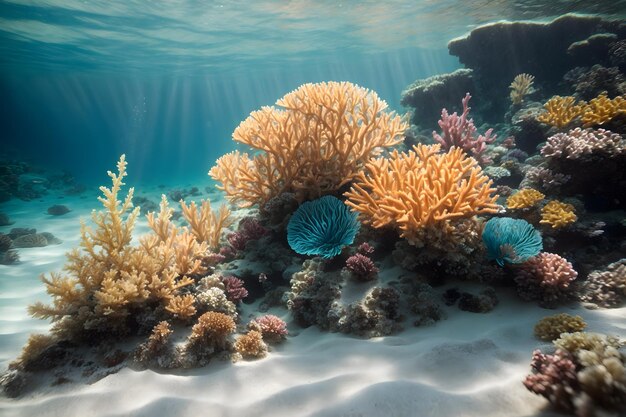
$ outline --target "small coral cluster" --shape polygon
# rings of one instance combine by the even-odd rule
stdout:
[[[564,333],[569,333],[580,332],[584,330],[586,326],[586,324],[581,316],[572,316],[566,313],[562,313],[551,316],[545,317],[536,324],[534,328],[534,333],[537,338],[544,341],[553,341],[559,338]]]
[[[579,117],[584,127],[588,127],[602,125],[617,117],[626,115],[626,99],[622,96],[618,96],[610,100],[604,93],[588,102],[577,102],[575,97],[570,96],[566,97],[554,96],[544,104],[545,112],[538,116],[538,120],[561,129],[571,124]]]
[[[575,332],[573,333],[563,333],[554,343],[556,350],[554,354],[545,354],[538,350],[533,353],[531,365],[533,372],[525,378],[524,384],[527,389],[546,398],[558,409],[581,416],[602,415],[623,411],[626,404],[626,356],[618,350],[623,345],[620,341],[612,337],[591,333]]]

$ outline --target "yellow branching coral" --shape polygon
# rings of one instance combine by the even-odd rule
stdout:
[[[230,211],[226,205],[222,205],[218,212],[214,212],[211,208],[210,202],[206,200],[201,201],[201,205],[199,209],[193,200],[188,207],[182,199],[180,203],[183,215],[189,224],[191,231],[198,242],[206,242],[209,248],[214,250],[219,247],[220,239],[223,229],[231,225],[233,221],[230,215]]]
[[[399,229],[401,236],[416,245],[424,235],[424,228],[445,229],[448,222],[470,217],[482,213],[496,213],[498,209],[491,180],[485,175],[475,159],[468,157],[461,149],[453,148],[445,154],[438,153],[440,146],[419,144],[407,153],[392,152],[389,158],[380,158],[371,160],[357,177],[351,189],[345,195],[348,199],[345,203],[362,216],[362,220],[376,228],[391,226]]]
[[[584,102],[577,104],[575,98],[570,96],[563,97],[559,96],[554,96],[544,104],[545,112],[538,116],[538,121],[549,124],[560,129],[570,124],[578,117],[582,115],[584,107]]]
[[[304,84],[275,103],[282,108],[264,107],[254,112],[234,130],[233,139],[260,151],[251,156],[237,151],[222,156],[210,171],[210,176],[220,183],[219,188],[225,191],[229,199],[244,207],[257,204],[262,207],[272,198],[286,192],[294,193],[299,201],[315,198],[335,191],[353,179],[369,159],[379,155],[383,149],[401,143],[403,133],[409,126],[397,115],[386,111],[388,105],[372,91],[347,82],[325,82],[314,84]]]
[[[261,332],[255,330],[251,330],[246,334],[238,337],[234,344],[235,351],[245,358],[259,358],[264,357],[267,353],[267,345],[264,343]]]
[[[618,96],[613,99],[609,99],[606,94],[602,94],[597,97],[589,101],[583,108],[581,119],[584,127],[588,127],[592,126],[601,125],[611,120],[619,115],[626,116],[626,98],[623,96]]]
[[[577,219],[575,212],[574,206],[570,204],[560,202],[555,200],[551,200],[541,209],[541,218],[540,223],[549,225],[553,228],[560,228],[575,222]]]
[[[585,329],[586,325],[585,321],[579,316],[573,316],[565,313],[561,313],[555,315],[544,317],[534,326],[534,334],[538,339],[546,341],[553,341],[559,338],[564,333],[569,333],[580,332]]]
[[[178,294],[179,289],[192,283],[191,279],[179,273],[182,267],[176,264],[177,229],[165,223],[168,218],[167,204],[162,204],[162,213],[157,217],[152,216],[152,222],[159,231],[139,239],[139,246],[131,245],[132,233],[139,210],[132,207],[133,188],[121,201],[118,197],[126,174],[126,162],[123,154],[117,165],[118,173],[107,172],[112,181],[112,188],[100,187],[103,196],[98,198],[105,210],[92,212],[92,218],[95,228],[82,224],[80,247],[67,253],[66,274],[53,273],[48,277],[41,277],[53,301],[52,305],[36,303],[28,308],[34,317],[53,319],[52,332],[61,339],[76,339],[100,334],[109,336],[127,331],[134,311],[168,305],[170,299]],[[196,259],[204,255],[205,246],[197,245],[187,249],[189,257]]]
[[[545,195],[538,191],[533,189],[527,188],[529,189],[523,189],[514,194],[507,198],[506,203],[507,208],[512,209],[520,209],[529,208],[534,206],[542,200],[544,199]]]
[[[517,75],[512,82],[509,87],[511,89],[510,94],[511,100],[514,105],[518,105],[522,103],[526,95],[530,93],[532,88],[534,78],[535,77],[529,74],[523,73]]]

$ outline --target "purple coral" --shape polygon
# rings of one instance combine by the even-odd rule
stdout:
[[[578,379],[576,372],[576,367],[573,356],[569,352],[559,349],[557,349],[554,355],[547,355],[538,350],[533,351],[531,366],[533,370],[532,374],[527,376],[523,383],[528,390],[544,397],[557,407],[563,410],[570,411],[574,408],[573,400],[575,395],[580,391]]]
[[[368,257],[360,253],[358,253],[346,259],[346,267],[351,273],[354,277],[362,281],[368,281],[374,279],[376,275],[379,271],[372,260]]]
[[[248,292],[243,286],[244,282],[240,279],[234,276],[229,276],[221,278],[223,285],[224,283],[226,296],[229,301],[236,303],[248,296]]]
[[[433,137],[446,151],[454,146],[462,149],[467,153],[471,152],[474,157],[481,160],[481,154],[485,151],[487,143],[491,143],[495,141],[497,135],[492,135],[494,129],[488,129],[485,134],[476,136],[476,128],[472,118],[468,119],[470,108],[468,105],[471,95],[466,92],[466,96],[462,99],[463,111],[460,116],[455,112],[450,115],[445,107],[441,113],[441,118],[438,123],[442,131],[442,135],[433,131]]]
[[[572,264],[562,257],[556,254],[548,253],[544,252],[529,259],[518,267],[515,279],[518,288],[518,292],[522,298],[529,300],[538,300],[543,307],[554,307],[558,302],[566,300],[571,297],[571,290],[570,283],[577,278],[577,272],[573,269]]]
[[[227,237],[228,241],[233,248],[240,251],[245,249],[247,242],[259,239],[268,233],[268,230],[261,225],[258,220],[251,218],[245,218],[240,222],[238,230]]]

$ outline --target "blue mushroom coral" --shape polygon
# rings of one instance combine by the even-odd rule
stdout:
[[[295,252],[305,255],[317,255],[329,259],[339,254],[344,246],[351,245],[360,227],[356,213],[352,213],[346,205],[338,198],[331,196],[325,196],[316,200],[303,203],[292,216],[287,226],[287,237],[289,245]]]
[[[510,263],[515,264],[524,262],[529,258],[537,255],[543,248],[541,235],[533,226],[524,220],[520,219],[506,218],[492,218],[485,225],[482,236],[483,241],[487,249],[489,258],[495,260],[501,267],[506,263]]]

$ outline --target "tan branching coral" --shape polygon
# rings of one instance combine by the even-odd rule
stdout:
[[[479,213],[496,213],[498,209],[491,180],[484,174],[475,159],[468,157],[461,149],[453,148],[445,154],[438,154],[440,147],[436,145],[429,146],[420,144],[407,153],[392,152],[389,158],[372,159],[359,174],[349,192],[345,193],[347,199],[346,204],[361,215],[362,221],[376,228],[391,226],[399,229],[401,236],[414,243],[422,237],[424,228],[433,227],[437,229],[444,227],[447,222],[465,218],[470,218]]]
[[[190,284],[194,281],[181,273],[184,269],[187,274],[189,268],[177,264],[177,229],[163,223],[168,216],[167,204],[162,205],[162,213],[152,218],[153,224],[157,225],[156,219],[161,219],[156,232],[139,239],[139,246],[131,246],[132,232],[139,212],[138,208],[132,208],[133,188],[121,201],[118,197],[126,174],[126,162],[123,154],[117,165],[118,173],[108,172],[112,182],[111,188],[99,187],[103,194],[99,199],[105,210],[92,212],[93,229],[82,223],[80,247],[67,253],[66,274],[56,273],[41,278],[53,300],[52,306],[36,303],[28,308],[34,317],[53,319],[52,333],[63,339],[77,339],[96,335],[109,336],[126,332],[134,317],[133,312],[167,305],[170,299],[178,294],[179,289]],[[185,248],[190,258],[201,258],[204,247],[199,245]]]
[[[235,341],[234,346],[235,351],[245,358],[259,358],[264,357],[267,353],[267,346],[263,340],[262,333],[255,330],[251,330],[246,334],[241,336]]]
[[[178,318],[185,320],[193,317],[196,313],[196,309],[194,305],[196,300],[193,295],[189,294],[184,294],[186,295],[172,297],[167,304],[166,309],[168,311]]]
[[[230,211],[226,205],[222,205],[217,213],[211,209],[210,201],[206,200],[202,200],[199,209],[193,200],[188,207],[182,199],[180,203],[183,215],[190,226],[191,232],[198,242],[206,242],[210,250],[218,249],[223,229],[231,225],[233,221],[230,215]]]
[[[188,338],[188,348],[192,349],[205,348],[224,350],[226,347],[228,338],[235,330],[236,326],[234,320],[226,314],[210,311],[200,316],[196,324],[192,327],[192,331]]]
[[[10,366],[18,366],[24,369],[27,369],[31,367],[33,363],[39,359],[42,353],[53,345],[58,341],[54,336],[42,334],[31,334],[26,344],[22,350],[20,357],[14,362]]]
[[[535,77],[529,74],[523,73],[517,75],[509,86],[510,90],[510,99],[514,105],[520,105],[523,101],[525,96],[531,92],[534,78]]]
[[[608,122],[619,115],[626,116],[626,98],[623,96],[618,96],[610,100],[605,93],[593,99],[592,99],[583,107],[581,119],[584,127],[596,126],[604,124]]]
[[[148,364],[159,356],[165,353],[168,342],[173,331],[168,321],[162,321],[153,327],[151,334],[147,340],[139,346],[134,353],[134,358],[138,363]]]
[[[554,200],[550,200],[541,210],[541,218],[540,223],[547,224],[553,228],[561,228],[577,221],[577,217],[575,213],[575,209],[573,205]]]
[[[544,199],[545,195],[538,191],[530,188],[526,188],[519,191],[511,196],[507,198],[506,203],[507,208],[512,209],[523,209],[533,207],[537,204]]]
[[[401,143],[403,132],[409,127],[399,116],[387,111],[387,104],[372,91],[347,82],[324,82],[315,84],[304,84],[275,103],[282,108],[264,107],[254,112],[234,130],[233,139],[262,152],[251,155],[237,151],[224,155],[210,171],[210,176],[220,183],[219,188],[225,191],[229,198],[244,208],[257,204],[262,207],[271,199],[285,192],[294,193],[299,201],[315,198],[335,191],[353,179],[369,159],[379,155],[383,149]]]
[[[555,315],[544,317],[534,326],[534,334],[538,339],[546,341],[552,341],[557,339],[564,333],[582,332],[586,326],[585,321],[579,316],[573,316],[566,313],[561,313]]]
[[[567,126],[573,122],[574,120],[582,115],[585,103],[576,103],[576,98],[569,96],[564,97],[558,96],[554,96],[544,104],[544,113],[540,114],[537,119],[541,122],[549,124],[560,129]]]

